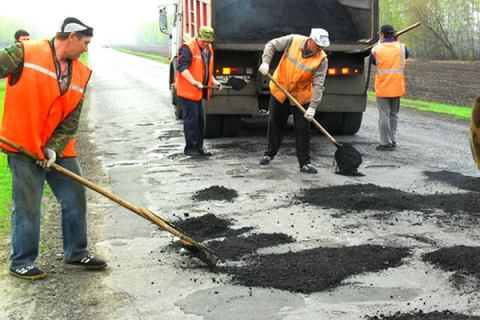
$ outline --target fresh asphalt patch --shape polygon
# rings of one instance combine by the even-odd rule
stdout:
[[[440,171],[436,172],[426,171],[424,173],[430,181],[441,182],[460,189],[468,191],[476,192],[480,192],[480,179],[477,177],[466,176],[461,174],[462,173],[447,171]]]

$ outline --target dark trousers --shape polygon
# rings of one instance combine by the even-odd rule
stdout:
[[[182,108],[182,113],[184,128],[184,133],[185,137],[186,145],[184,149],[184,153],[187,154],[195,152],[203,152],[204,134],[204,116],[202,104],[202,100],[198,101],[195,101],[181,97],[178,97],[178,100]]]
[[[269,110],[267,142],[267,150],[264,155],[273,157],[277,154],[284,136],[284,133],[289,115],[293,113],[294,123],[294,128],[297,156],[300,167],[300,169],[303,165],[310,164],[310,125],[309,121],[305,119],[303,113],[295,106],[291,106],[288,97],[284,103],[280,103],[272,94],[269,104]],[[307,110],[309,103],[302,105]]]

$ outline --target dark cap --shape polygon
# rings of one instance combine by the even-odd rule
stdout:
[[[393,26],[388,24],[386,24],[382,26],[379,32],[379,33],[384,34],[394,34],[395,32],[395,30]]]

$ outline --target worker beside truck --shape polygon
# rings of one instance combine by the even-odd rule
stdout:
[[[270,96],[267,141],[267,148],[260,162],[261,166],[269,164],[277,154],[280,148],[289,115],[293,113],[297,157],[301,172],[312,173],[318,173],[317,169],[311,164],[310,151],[310,121],[315,117],[316,109],[322,99],[323,95],[325,78],[328,70],[328,60],[323,49],[330,45],[329,35],[326,30],[319,28],[313,28],[309,37],[297,35],[290,35],[273,39],[266,44],[262,57],[262,63],[259,70],[262,75],[266,76],[269,71],[269,66],[275,53],[285,51],[273,76],[303,107],[306,111],[305,116],[272,81],[270,85],[271,97]]]
[[[93,29],[75,18],[66,18],[53,40],[25,41],[0,50],[0,78],[8,77],[0,135],[35,154],[41,160],[36,163],[31,159],[3,143],[0,146],[1,151],[7,153],[9,167],[12,174],[12,197],[13,201],[11,231],[12,248],[9,263],[9,273],[19,278],[33,280],[44,278],[47,274],[34,265],[39,253],[41,202],[45,181],[47,181],[61,206],[64,259],[65,263],[84,267],[88,269],[104,269],[107,264],[90,253],[87,246],[86,191],[84,186],[49,168],[55,163],[81,176],[81,169],[76,156],[75,140],[86,88],[91,75],[91,70],[77,59],[86,51],[93,35]]]
[[[400,98],[406,93],[405,84],[405,77],[404,73],[406,62],[409,56],[409,52],[405,45],[399,42],[396,36],[396,32],[393,26],[386,24],[380,28],[381,42],[373,48],[369,58],[371,64],[376,65],[375,89],[379,114],[380,145],[375,148],[379,151],[391,151],[397,148],[396,136],[398,115],[400,108]]]
[[[182,111],[186,145],[184,149],[185,156],[212,156],[210,152],[204,150],[204,115],[202,101],[204,99],[208,100],[211,93],[211,89],[207,87],[213,84],[221,90],[222,86],[220,82],[215,79],[213,75],[214,59],[214,52],[211,44],[214,39],[214,31],[211,27],[201,26],[198,31],[198,36],[189,40],[182,45],[179,50],[179,54],[175,86]]]

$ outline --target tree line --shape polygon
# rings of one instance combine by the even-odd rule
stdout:
[[[380,25],[387,23],[393,25],[398,31],[418,22],[422,23],[420,27],[401,36],[401,42],[405,43],[410,50],[415,53],[415,57],[445,60],[480,60],[480,0],[380,0]]]
[[[45,39],[46,37],[42,30],[34,26],[17,19],[9,17],[0,16],[0,48],[10,45],[14,43],[14,35],[17,30],[23,29],[30,33],[31,39]]]

